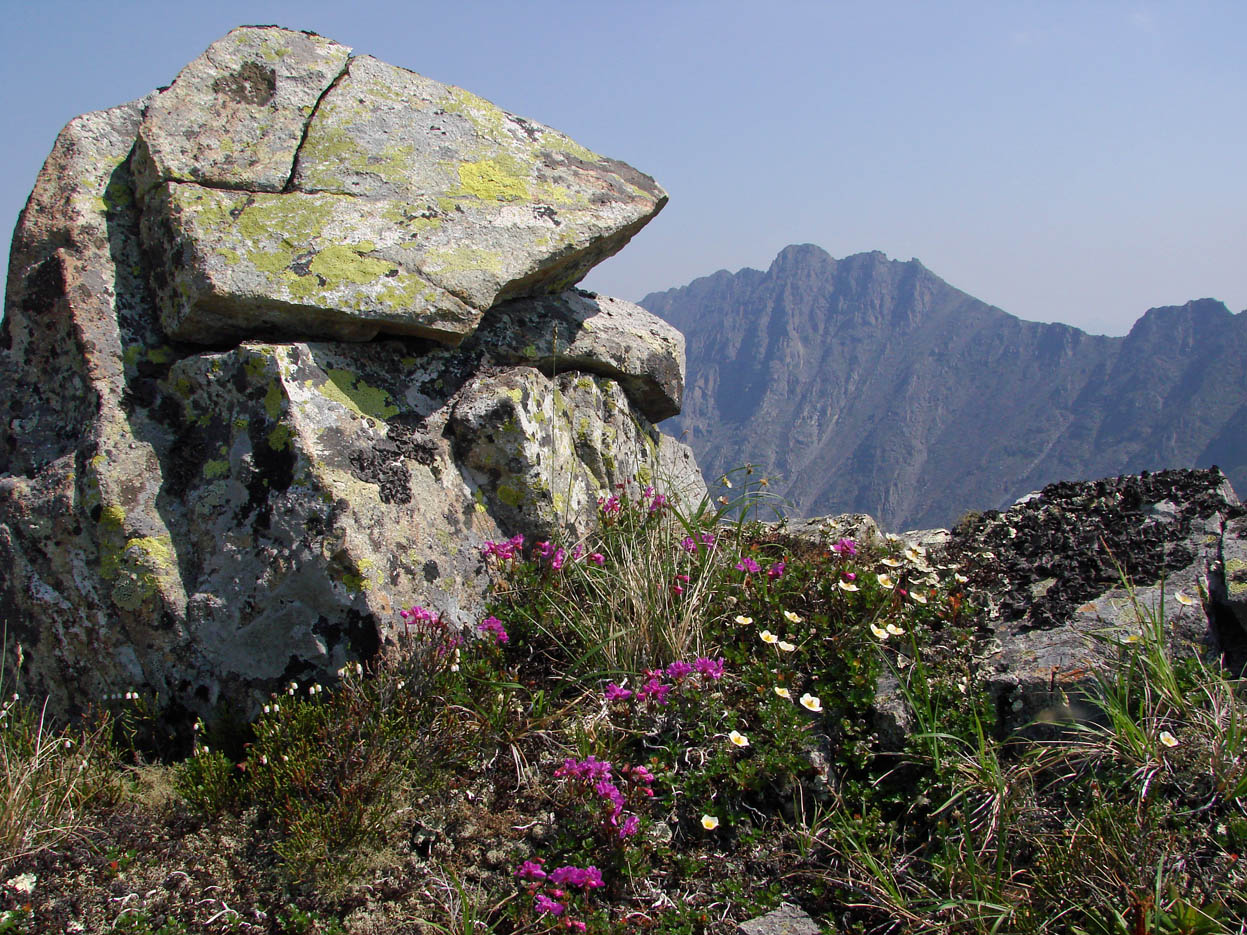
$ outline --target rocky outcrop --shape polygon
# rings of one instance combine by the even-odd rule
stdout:
[[[1177,658],[1196,656],[1242,669],[1245,628],[1224,611],[1221,601],[1230,577],[1222,556],[1236,541],[1245,514],[1225,475],[1217,470],[1175,470],[1082,483],[1063,482],[1051,485],[1004,511],[970,516],[953,531],[943,553],[966,573],[968,600],[986,610],[990,627],[980,640],[981,676],[991,689],[1006,724],[1058,716],[1089,685],[1095,674],[1117,664],[1122,643],[1138,638],[1145,623],[1158,621]]]
[[[367,657],[389,633],[399,607],[421,602],[464,624],[477,617],[486,581],[480,545],[519,533],[574,541],[593,527],[598,493],[634,475],[696,502],[705,492],[689,452],[651,425],[680,408],[684,348],[679,332],[635,306],[570,289],[593,264],[616,250],[660,208],[666,196],[648,177],[471,95],[363,56],[319,36],[273,28],[243,28],[218,41],[160,94],[70,122],[43,168],[14,238],[0,353],[0,390],[9,410],[0,427],[0,593],[9,644],[22,643],[26,690],[51,696],[50,713],[72,715],[103,694],[135,688],[156,696],[172,718],[229,703],[244,712],[281,680],[327,679],[348,660]]]
[[[1005,508],[1021,495],[1050,483],[1169,468],[1219,466],[1240,490],[1247,484],[1247,314],[1235,315],[1211,298],[1146,312],[1124,338],[1091,335],[1066,325],[1022,321],[943,282],[916,260],[896,262],[877,252],[836,259],[812,244],[784,248],[767,270],[721,271],[679,288],[646,296],[641,304],[682,330],[688,341],[688,384],[684,409],[670,430],[690,442],[709,480],[750,462],[769,475],[770,491],[786,497],[794,516],[866,511],[889,530],[950,525],[968,509]]]

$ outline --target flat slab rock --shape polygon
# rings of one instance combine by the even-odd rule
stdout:
[[[506,112],[474,94],[363,55],[322,37],[273,27],[236,28],[188,66],[148,110],[138,133],[135,164],[144,246],[162,261],[152,275],[164,329],[173,340],[221,345],[247,338],[367,340],[381,332],[424,337],[454,345],[475,329],[484,311],[508,299],[564,291],[625,243],[666,204],[667,194],[648,175],[590,151],[552,128]]]
[[[633,403],[650,421],[657,422],[680,413],[685,379],[684,337],[679,331],[634,303],[571,289],[561,294],[516,300],[497,307],[483,320],[472,342],[500,363],[525,364],[551,374],[573,370],[607,376],[619,382]]]
[[[818,924],[806,913],[798,907],[788,904],[783,904],[779,908],[741,924],[739,929],[747,935],[819,935],[821,930]]]

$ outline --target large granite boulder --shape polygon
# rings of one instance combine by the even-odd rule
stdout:
[[[453,345],[475,329],[484,311],[509,298],[562,292],[583,277],[594,264],[618,251],[666,203],[666,194],[652,179],[619,162],[592,153],[553,129],[505,112],[473,94],[362,55],[316,35],[249,26],[232,32],[185,69],[148,109],[140,126],[133,166],[154,290],[165,332],[172,339],[217,345],[255,336],[367,340],[379,332],[422,336]]]
[[[72,121],[57,140],[14,235],[0,350],[0,392],[9,412],[0,423],[0,598],[9,646],[22,643],[26,691],[51,697],[50,713],[71,716],[105,694],[133,688],[155,697],[170,717],[209,713],[225,701],[245,713],[282,680],[327,679],[348,660],[367,657],[388,636],[399,607],[421,603],[464,625],[477,619],[487,581],[480,545],[518,533],[573,541],[591,532],[599,493],[634,475],[694,502],[706,493],[690,453],[651,424],[678,409],[683,385],[683,341],[678,332],[633,305],[569,289],[596,261],[620,248],[666,199],[651,179],[469,94],[367,58],[317,36],[271,28],[244,28],[215,44],[161,94]]]

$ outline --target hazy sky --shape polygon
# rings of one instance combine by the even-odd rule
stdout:
[[[630,300],[724,268],[765,267],[786,243],[815,242],[837,257],[877,248],[903,261],[914,256],[950,283],[1015,315],[1121,335],[1145,309],[1211,295],[1242,311],[1247,299],[1247,3],[1011,2],[644,2],[439,0],[159,3],[142,0],[0,0],[0,123],[0,226],[10,231],[60,127],[79,113],[120,104],[172,80],[183,66],[236,24],[273,23],[320,33],[392,63],[467,89],[653,175],[671,194],[671,203],[622,253],[593,272],[585,285]]]

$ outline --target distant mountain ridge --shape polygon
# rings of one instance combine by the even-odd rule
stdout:
[[[838,259],[807,243],[782,249],[768,270],[723,271],[642,299],[640,304],[685,332],[688,370],[683,413],[666,426],[690,443],[708,480],[749,461],[773,473],[772,489],[788,497],[797,516],[857,511],[872,513],[887,529],[948,525],[967,509],[998,508],[1047,483],[1169,468],[1219,465],[1239,491],[1247,491],[1247,313],[1234,315],[1220,301],[1205,299],[1147,311],[1124,338],[1092,335],[1071,326],[1023,321],[952,287],[914,260],[897,262],[876,251]]]

